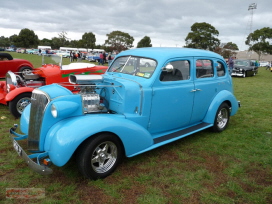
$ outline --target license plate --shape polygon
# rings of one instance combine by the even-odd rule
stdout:
[[[13,146],[15,150],[19,155],[20,156],[22,156],[22,150],[20,146],[18,145],[16,141],[13,141]]]

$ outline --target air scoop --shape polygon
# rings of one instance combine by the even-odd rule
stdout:
[[[77,84],[86,85],[90,84],[101,83],[103,80],[103,76],[101,75],[70,75],[69,78],[69,82],[72,84]]]

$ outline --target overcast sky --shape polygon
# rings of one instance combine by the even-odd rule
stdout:
[[[96,44],[103,44],[107,38],[106,34],[118,30],[130,34],[134,39],[134,47],[145,36],[150,37],[153,47],[181,47],[185,45],[185,38],[191,30],[191,26],[195,23],[207,22],[216,28],[219,32],[219,38],[222,43],[232,42],[237,44],[240,50],[246,49],[244,42],[249,32],[266,27],[272,27],[272,0],[257,0],[253,1],[243,0],[72,0],[48,0],[44,1],[30,0],[0,0],[0,36],[9,37],[14,34],[18,35],[21,29],[27,28],[35,32],[39,39],[56,37],[63,31],[67,32],[67,37],[71,40],[79,40],[85,32],[91,32],[95,34],[96,38]],[[248,10],[250,4],[257,3],[257,9],[252,10]]]

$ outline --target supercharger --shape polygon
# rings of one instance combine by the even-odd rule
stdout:
[[[95,90],[97,89],[96,83],[99,83],[103,81],[103,77],[100,75],[94,75],[90,76],[82,75],[70,75],[69,79],[70,83],[79,85],[80,90],[79,94],[81,95],[83,104],[84,112],[84,113],[103,112],[107,112],[107,110],[104,104],[102,102],[101,104],[101,99],[99,94],[97,94]]]

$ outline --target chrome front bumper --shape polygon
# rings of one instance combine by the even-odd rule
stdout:
[[[243,76],[243,73],[232,72],[231,76]]]
[[[27,137],[27,135],[22,135],[15,132],[17,126],[14,126],[14,127],[10,129],[10,137],[13,143],[13,146],[15,150],[18,154],[20,156],[25,160],[29,167],[29,168],[38,173],[42,175],[47,175],[52,173],[53,171],[52,169],[44,165],[41,165],[39,161],[43,158],[48,157],[48,152],[37,153],[29,155],[27,155],[25,151],[23,149],[18,143],[17,141],[20,140],[26,139]],[[36,159],[37,162],[34,162],[33,159]]]

